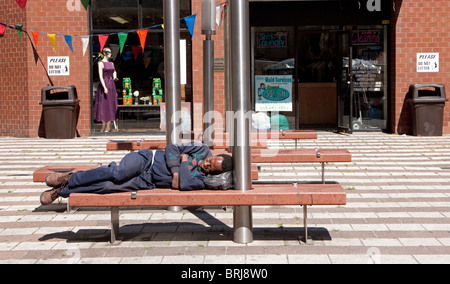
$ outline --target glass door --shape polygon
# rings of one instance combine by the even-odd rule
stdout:
[[[353,95],[354,84],[353,81],[352,60],[353,58],[349,32],[339,32],[337,37],[338,65],[337,75],[338,79],[337,110],[338,130],[344,132],[352,133],[353,129],[353,125],[352,121],[353,115]]]

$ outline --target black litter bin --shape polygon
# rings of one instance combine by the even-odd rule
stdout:
[[[41,98],[41,102],[43,109],[43,116],[45,132],[45,138],[50,139],[70,139],[76,137],[76,129],[79,111],[79,101],[77,97],[76,86],[50,86],[42,89]]]
[[[443,120],[444,107],[446,101],[445,86],[438,84],[415,84],[410,86],[409,92],[412,114],[413,135],[418,136],[442,136]]]

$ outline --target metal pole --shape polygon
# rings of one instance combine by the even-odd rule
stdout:
[[[213,68],[214,56],[214,42],[211,36],[216,34],[216,0],[202,0],[202,32],[205,36],[205,40],[203,42],[203,142],[209,146],[213,146],[213,141],[212,137],[214,129],[214,72]]]
[[[214,86],[214,72],[213,68],[214,56],[214,42],[211,38],[211,34],[207,34],[206,38],[203,42],[203,142],[209,146],[213,146],[213,141],[212,137],[214,128]]]
[[[181,96],[180,75],[180,35],[179,0],[163,0],[164,20],[164,46],[165,86],[166,100],[165,104],[166,114],[166,140],[167,144],[172,144],[181,142],[179,133],[180,127]]]
[[[224,20],[224,60],[225,62],[224,83],[225,103],[226,131],[229,135],[229,140],[228,142],[232,150],[233,140],[232,132],[233,126],[233,117],[228,113],[232,111],[231,81],[231,56],[230,52],[231,48],[231,43],[230,41],[231,37],[230,33],[231,31],[229,13],[229,7],[228,3],[225,3]]]
[[[234,189],[244,191],[251,190],[251,162],[250,125],[251,121],[250,104],[250,69],[249,64],[250,60],[249,29],[249,4],[248,0],[229,0],[230,8],[229,6],[231,29],[231,87],[234,117],[235,117],[234,124],[233,154],[234,174]],[[238,243],[249,243],[253,241],[252,224],[252,206],[235,206],[234,211],[234,241]]]
[[[165,68],[164,72],[166,100],[165,104],[166,116],[166,143],[169,144],[181,143],[180,139],[181,102],[180,69],[180,33],[179,0],[164,0],[163,3],[164,25],[164,64]],[[170,211],[182,211],[182,206],[171,206],[167,208]]]

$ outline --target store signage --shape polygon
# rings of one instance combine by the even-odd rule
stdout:
[[[381,43],[381,34],[379,30],[364,30],[362,31],[358,30],[352,32],[352,44],[355,45],[380,45]]]
[[[417,53],[417,72],[420,73],[432,73],[439,72],[439,53]]]
[[[292,75],[281,75],[279,76],[255,76],[255,111],[292,111]]]
[[[70,74],[70,61],[69,57],[48,57],[48,61],[47,70],[49,76],[69,76]]]
[[[381,10],[381,0],[368,0],[366,5],[369,12],[380,12]]]
[[[265,32],[261,33],[257,33],[256,36],[256,42],[257,48],[283,48],[287,47],[287,41],[288,33],[286,32]]]

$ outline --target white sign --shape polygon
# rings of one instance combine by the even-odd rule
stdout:
[[[292,111],[292,75],[274,76],[266,75],[264,76],[255,76],[255,111]]]
[[[69,76],[70,74],[70,62],[69,57],[48,57],[48,61],[47,70],[49,76]]]
[[[417,53],[417,73],[434,72],[439,72],[439,53]]]

